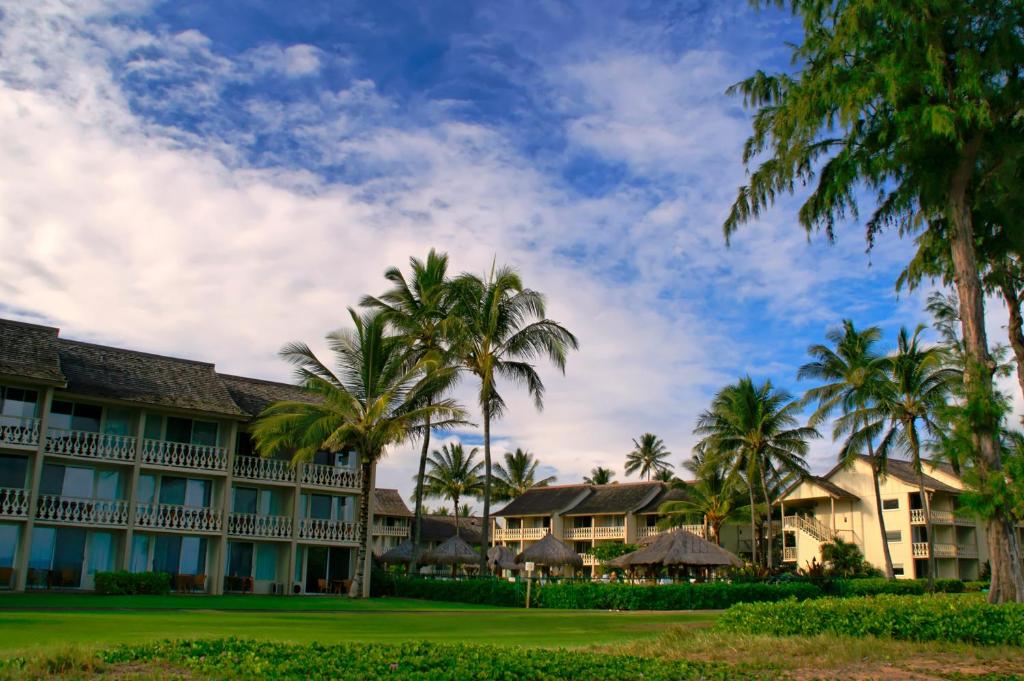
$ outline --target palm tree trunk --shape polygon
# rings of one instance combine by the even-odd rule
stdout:
[[[995,365],[989,354],[984,323],[983,296],[975,252],[972,213],[968,193],[982,139],[976,136],[965,144],[961,161],[951,180],[950,190],[947,196],[947,216],[950,225],[949,236],[955,283],[957,288],[966,359],[964,381],[968,399],[973,395],[990,396]],[[1014,520],[1005,507],[1000,505],[995,508],[988,520],[989,551],[992,576],[989,601],[995,603],[1024,602],[1024,568]],[[978,454],[978,472],[983,480],[989,476],[1000,477],[1003,468],[995,424],[970,424],[975,433],[975,443]]]
[[[756,532],[756,509],[753,486],[748,475],[748,488],[750,501],[751,525],[752,564],[758,565],[758,546]]]
[[[428,416],[426,422],[417,477],[417,484],[415,492],[415,502],[413,536],[413,554],[409,566],[409,574],[415,574],[421,545],[421,533],[423,509],[423,483],[428,455],[431,431],[430,417]]]
[[[458,537],[460,536],[459,516],[459,495],[453,495],[454,512],[455,522],[455,536]]]
[[[359,598],[363,596],[363,583],[371,577],[365,573],[365,565],[368,552],[369,530],[369,500],[372,493],[372,465],[369,457],[364,457],[360,451],[360,468],[361,472],[358,532],[358,546],[352,583],[348,595],[353,598]]]
[[[886,579],[890,580],[895,579],[890,548],[888,543],[881,497],[880,484],[880,478],[878,461],[876,461],[872,443],[869,436],[868,444],[868,448],[870,463],[872,470],[874,495],[875,497],[876,513],[879,520],[879,524],[884,558],[884,570]]]
[[[769,570],[773,568],[772,521],[772,505],[766,482],[764,463],[763,459],[759,461],[759,468],[762,490],[766,504],[767,511],[766,522],[766,547],[765,551],[766,557],[766,564]]]
[[[934,552],[934,542],[933,529],[930,510],[930,501],[925,490],[923,473],[919,475],[919,491],[924,509],[928,549],[928,583],[927,587],[929,592],[934,591],[934,581],[936,574],[936,566]]]
[[[485,574],[488,548],[490,543],[490,505],[492,474],[490,443],[490,425],[491,415],[489,401],[489,395],[483,401],[484,454],[485,464],[485,472],[482,519],[480,557],[479,571],[481,575]]]

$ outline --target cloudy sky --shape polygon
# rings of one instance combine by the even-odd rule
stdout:
[[[753,10],[745,0],[662,2],[346,2],[337,0],[278,2],[0,0],[0,316],[61,326],[63,336],[212,361],[222,371],[288,381],[290,373],[275,353],[286,340],[317,341],[346,322],[345,307],[384,289],[383,270],[436,247],[450,253],[455,270],[484,272],[494,259],[518,267],[528,285],[547,294],[550,315],[577,333],[582,347],[569,361],[566,377],[545,368],[546,408],[539,414],[522,395],[495,429],[499,453],[518,445],[533,451],[567,483],[599,464],[620,470],[633,437],[650,430],[664,438],[677,464],[690,453],[694,419],[718,386],[747,373],[793,391],[806,348],[844,317],[884,326],[890,340],[899,325],[925,321],[920,294],[896,296],[892,284],[911,247],[890,237],[866,254],[861,227],[851,222],[834,246],[806,236],[795,224],[796,201],[787,199],[725,246],[720,226],[744,172],[739,158],[750,115],[725,88],[754,71],[789,68],[785,41],[799,39],[798,25],[784,13]],[[405,447],[391,452],[380,473],[381,483],[409,491],[414,455]],[[830,465],[835,448],[823,441],[812,448],[815,470]],[[1000,337],[1001,309],[990,323]]]

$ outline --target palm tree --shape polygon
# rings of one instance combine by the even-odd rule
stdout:
[[[460,509],[459,504],[460,498],[467,496],[477,496],[482,492],[483,482],[480,474],[484,463],[475,460],[479,450],[473,447],[467,454],[461,444],[455,443],[442,446],[442,450],[435,450],[429,458],[426,474],[423,481],[425,495],[450,500],[455,511],[456,535],[460,535],[458,521]]]
[[[312,403],[292,401],[276,402],[263,411],[254,424],[253,432],[259,453],[266,457],[282,451],[291,451],[293,463],[309,460],[319,450],[355,449],[360,467],[359,545],[350,596],[369,595],[369,575],[364,573],[369,552],[369,499],[373,489],[376,464],[390,446],[403,442],[416,435],[429,418],[439,427],[451,427],[464,423],[464,412],[454,400],[436,398],[458,379],[455,369],[441,367],[428,360],[411,362],[401,339],[386,335],[385,319],[379,314],[371,313],[362,315],[349,308],[354,330],[336,331],[327,336],[328,344],[335,356],[335,370],[322,363],[306,344],[296,341],[283,347],[279,354],[296,368],[296,378],[318,401]]]
[[[584,478],[584,483],[592,485],[605,485],[610,484],[616,473],[611,469],[601,467],[601,465],[591,469],[590,476]]]
[[[394,286],[379,297],[365,296],[361,302],[362,306],[380,311],[390,328],[401,340],[413,357],[418,360],[429,359],[443,365],[451,365],[451,356],[447,349],[446,336],[450,313],[450,306],[447,271],[448,267],[448,255],[431,249],[425,261],[410,257],[411,277],[407,280],[399,268],[389,268],[383,276]],[[418,471],[414,490],[414,517],[412,534],[414,559],[409,566],[410,574],[415,572],[415,558],[419,553],[422,542],[423,484],[431,436],[431,424],[429,418],[424,425]]]
[[[666,448],[663,441],[652,433],[647,432],[642,435],[639,440],[633,439],[634,448],[627,456],[624,470],[627,476],[638,471],[642,477],[650,481],[652,473],[660,473],[674,468],[666,459],[672,455]]]
[[[696,453],[726,458],[731,475],[746,476],[751,505],[751,523],[752,535],[756,534],[756,513],[753,488],[759,484],[766,509],[766,563],[769,568],[773,565],[771,512],[773,500],[768,486],[773,476],[791,473],[805,474],[807,470],[805,458],[808,450],[807,440],[820,436],[817,430],[809,426],[798,426],[797,415],[801,405],[786,392],[775,389],[769,380],[758,386],[747,376],[721,390],[714,398],[711,407],[700,415],[694,433],[702,437],[696,448]],[[756,561],[756,540],[753,544]]]
[[[940,346],[922,347],[920,335],[924,327],[920,324],[911,335],[904,326],[897,336],[897,349],[890,359],[889,378],[875,408],[865,410],[866,427],[880,428],[883,421],[887,427],[878,448],[878,456],[887,458],[896,450],[908,455],[918,477],[919,493],[924,512],[929,554],[929,588],[933,583],[935,572],[934,541],[929,498],[925,490],[921,430],[931,437],[939,438],[942,434],[936,415],[944,406],[954,384],[959,378],[959,371],[950,367],[945,350]]]
[[[486,570],[487,551],[490,543],[490,509],[492,478],[490,422],[503,414],[506,404],[497,387],[498,378],[526,387],[539,411],[543,406],[544,384],[530,360],[546,358],[564,373],[567,351],[579,347],[576,337],[559,323],[545,318],[544,296],[538,292],[525,288],[515,270],[505,266],[492,269],[486,280],[470,273],[461,275],[452,282],[456,330],[453,336],[453,350],[463,368],[479,380],[478,397],[483,419],[484,460],[485,464],[480,559],[481,574]]]
[[[841,329],[831,330],[826,337],[831,345],[813,345],[807,350],[812,359],[798,370],[797,378],[816,380],[820,384],[806,391],[802,402],[818,405],[808,421],[810,426],[817,427],[837,411],[845,415],[864,411],[866,407],[874,405],[886,380],[889,360],[874,350],[881,337],[881,329],[875,325],[859,331],[851,320],[843,320]],[[852,433],[858,434],[847,439],[839,454],[840,463],[850,466],[865,445],[872,471],[875,502],[884,557],[886,579],[894,579],[891,552],[886,538],[885,517],[882,508],[880,481],[886,468],[886,459],[877,455],[874,446],[877,429],[863,428],[867,425],[865,417],[858,420],[848,419],[836,421],[833,431],[833,441]]]
[[[667,468],[662,470],[655,473],[652,477],[652,479],[658,481],[667,483],[671,483],[678,480],[676,479],[674,472],[670,469]]]
[[[517,448],[514,453],[504,453],[504,465],[498,463],[494,467],[494,487],[492,491],[492,500],[507,501],[516,498],[532,487],[541,487],[546,486],[556,481],[556,476],[547,476],[537,481],[538,468],[540,464],[539,460],[530,452]]]
[[[747,508],[741,483],[736,476],[730,476],[721,459],[705,461],[703,457],[697,456],[686,467],[698,475],[693,483],[678,482],[674,484],[686,491],[686,499],[666,502],[659,507],[659,513],[665,516],[666,526],[677,526],[685,523],[687,516],[697,515],[701,517],[707,536],[717,544],[721,544],[720,530],[725,522],[739,518],[745,514]]]

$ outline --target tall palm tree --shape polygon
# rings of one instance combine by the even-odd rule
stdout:
[[[605,485],[610,484],[616,473],[611,469],[601,467],[600,465],[592,469],[589,476],[584,477],[584,483],[594,485]]]
[[[480,564],[481,574],[486,570],[487,551],[490,543],[490,508],[492,481],[490,422],[504,413],[506,404],[498,390],[497,382],[500,378],[525,387],[539,410],[543,407],[544,384],[530,360],[546,358],[563,373],[568,350],[578,348],[578,342],[575,336],[559,323],[546,318],[544,298],[539,292],[525,288],[515,269],[504,266],[492,269],[487,279],[471,274],[462,274],[452,282],[454,322],[453,349],[463,368],[479,380],[478,398],[482,414],[485,473],[483,500]]]
[[[639,471],[640,476],[650,480],[652,474],[673,469],[673,465],[666,460],[671,454],[666,448],[664,442],[658,437],[652,433],[647,432],[640,436],[639,440],[633,439],[634,449],[626,456],[625,471],[627,476]]]
[[[677,481],[677,479],[672,469],[667,468],[652,474],[651,479],[662,482],[669,483]]]
[[[263,411],[254,424],[253,432],[259,453],[266,457],[282,451],[291,451],[293,463],[309,460],[319,450],[355,449],[360,467],[359,545],[350,596],[369,595],[369,575],[365,573],[369,544],[369,499],[372,492],[376,464],[390,446],[403,442],[416,435],[429,418],[440,427],[451,427],[464,423],[465,413],[454,400],[436,398],[458,380],[454,368],[441,367],[429,360],[411,361],[401,339],[387,335],[385,320],[380,314],[371,313],[362,315],[349,308],[354,330],[336,331],[327,336],[328,345],[335,356],[335,369],[328,368],[305,343],[288,343],[280,352],[281,356],[295,367],[297,381],[319,400],[313,403],[292,401],[276,402]]]
[[[479,448],[472,448],[467,454],[461,444],[445,444],[441,450],[434,450],[428,460],[427,470],[423,482],[425,495],[450,500],[455,513],[456,527],[456,535],[460,534],[458,520],[460,511],[459,500],[467,496],[477,496],[482,492],[483,484],[481,473],[483,462],[476,460]]]
[[[875,408],[866,410],[868,422],[877,429],[883,420],[887,427],[878,447],[879,456],[887,458],[897,451],[907,455],[918,476],[919,493],[924,511],[929,554],[928,562],[929,568],[928,578],[930,588],[935,577],[934,541],[930,501],[925,489],[922,450],[922,430],[930,437],[939,438],[942,434],[936,415],[945,405],[952,388],[961,375],[950,365],[944,349],[940,346],[923,347],[920,337],[924,325],[919,325],[912,334],[904,327],[898,332],[896,352],[890,358],[890,378]]]
[[[809,426],[799,426],[797,416],[801,405],[786,392],[775,389],[769,380],[757,386],[749,376],[721,390],[714,398],[711,407],[700,415],[694,433],[702,437],[696,448],[697,453],[725,457],[729,464],[730,474],[746,476],[751,504],[751,520],[752,534],[756,533],[756,513],[753,490],[755,485],[760,487],[766,510],[766,563],[769,568],[773,565],[771,510],[773,500],[769,488],[773,475],[792,473],[805,474],[807,470],[805,458],[808,450],[808,439],[820,437],[817,430]]]
[[[498,463],[494,467],[494,487],[492,491],[492,500],[507,501],[516,498],[532,487],[541,487],[546,486],[556,481],[555,475],[537,479],[540,462],[532,453],[517,448],[514,453],[504,453],[504,465]]]
[[[815,344],[809,347],[808,352],[812,359],[798,370],[797,379],[818,381],[819,385],[806,391],[802,402],[818,405],[808,421],[810,426],[817,427],[838,411],[843,415],[859,412],[866,414],[865,409],[876,404],[885,382],[889,361],[875,349],[881,337],[881,329],[875,325],[859,331],[851,320],[845,319],[841,328],[832,330],[826,335],[830,345]],[[872,470],[874,495],[885,564],[885,574],[888,579],[894,579],[891,552],[886,538],[885,517],[882,508],[880,481],[886,470],[886,459],[877,455],[874,444],[878,429],[864,428],[868,425],[866,417],[858,420],[845,419],[835,422],[833,430],[833,440],[856,433],[853,438],[846,437],[839,454],[840,463],[850,466],[865,447]]]
[[[451,365],[452,357],[448,349],[446,334],[450,319],[450,299],[448,287],[448,255],[431,249],[425,260],[410,258],[411,275],[407,280],[399,268],[391,267],[383,274],[393,287],[378,297],[366,296],[361,301],[362,306],[380,311],[390,328],[416,360],[430,360],[445,366]],[[414,491],[414,516],[412,534],[414,559],[409,566],[410,573],[416,572],[415,557],[419,555],[422,542],[423,482],[431,438],[431,425],[429,417],[424,425],[418,471]]]
[[[659,508],[659,513],[665,516],[666,526],[674,526],[685,524],[686,517],[695,515],[700,516],[707,536],[717,544],[721,543],[721,527],[727,521],[737,519],[746,514],[747,504],[744,498],[745,494],[739,479],[731,475],[720,459],[704,461],[703,457],[695,457],[696,461],[692,468],[687,465],[697,476],[693,483],[686,483],[679,481],[674,484],[685,490],[686,496],[684,500],[664,502]]]

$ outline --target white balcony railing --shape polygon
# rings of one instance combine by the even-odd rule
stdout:
[[[593,529],[593,533],[594,539],[617,539],[625,537],[625,526],[595,526]]]
[[[925,514],[923,509],[910,509],[910,519],[912,524],[925,524]]]
[[[954,522],[958,525],[973,526],[977,524],[976,518],[970,515],[958,513],[954,513]]]
[[[30,490],[19,488],[0,488],[0,517],[9,518],[23,518],[27,517],[28,513]]]
[[[929,555],[928,546],[928,542],[916,542],[912,544],[912,556],[916,558],[927,558]]]
[[[788,562],[795,562],[797,559],[797,547],[783,547],[783,561]]]
[[[409,537],[410,527],[403,525],[395,525],[373,524],[373,536],[400,537]]]
[[[40,419],[3,416],[0,420],[0,444],[9,445],[16,445],[33,446],[38,444],[40,435]]]
[[[203,507],[195,507],[171,504],[150,503],[137,506],[136,527],[160,530],[174,530],[204,532],[219,532],[221,528],[221,515],[219,509]]]
[[[600,561],[594,555],[585,553],[580,555],[583,561],[583,566],[596,566],[600,564]]]
[[[127,524],[129,505],[126,500],[106,500],[100,499],[68,497],[56,495],[40,495],[36,515],[37,519],[43,521],[105,526],[121,526]]]
[[[48,453],[110,461],[130,462],[135,460],[136,438],[132,436],[118,435],[84,431],[49,429],[44,450]]]
[[[142,457],[142,462],[147,464],[214,471],[226,471],[227,453],[224,448],[210,445],[201,445],[148,439],[143,442]]]
[[[358,541],[358,524],[335,520],[304,518],[299,521],[299,538],[308,540],[336,542],[348,541],[353,542]]]
[[[593,527],[573,527],[565,530],[565,540],[589,540],[593,538]]]
[[[254,480],[289,483],[294,483],[296,476],[296,471],[289,461],[250,456],[238,456],[234,458],[233,473],[234,477]]]
[[[659,528],[655,526],[642,526],[637,529],[637,539],[644,539],[655,536],[661,532]]]
[[[976,545],[966,544],[958,544],[956,548],[957,556],[961,558],[978,558],[978,549]]]
[[[957,547],[955,544],[941,543],[936,543],[934,546],[935,557],[940,558],[953,558],[957,557]]]
[[[679,529],[685,530],[700,537],[705,538],[705,527],[702,525],[683,525],[678,528]]]
[[[548,528],[542,527],[536,528],[497,528],[495,531],[495,540],[504,541],[539,540],[548,534]]]
[[[228,517],[228,534],[234,536],[260,538],[286,539],[291,537],[293,525],[291,516],[264,515],[241,513],[231,513]]]
[[[358,471],[344,467],[309,463],[303,464],[301,482],[305,485],[328,488],[341,488],[358,490],[360,485],[360,475]]]

